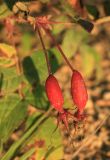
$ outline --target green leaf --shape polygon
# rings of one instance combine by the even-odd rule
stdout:
[[[19,85],[22,80],[23,76],[22,78],[22,75],[18,75],[17,71],[15,67],[10,67],[12,68],[0,68],[0,74],[4,75],[3,76],[3,79],[1,87],[1,92],[6,95],[6,94],[10,94],[16,90],[17,88],[18,90]]]
[[[19,160],[27,160],[27,158],[28,158],[35,152],[35,148],[33,148],[31,149],[23,155],[22,154],[22,158],[21,156]]]
[[[89,77],[95,68],[97,70],[100,65],[100,62],[101,58],[99,54],[95,51],[95,49],[87,45],[83,45],[80,47],[80,51],[82,60],[82,65],[85,75]]]
[[[4,43],[0,43],[0,51],[1,51],[5,54],[2,56],[10,58],[15,55],[16,55],[16,49],[12,46]]]
[[[41,51],[37,51],[39,52],[35,52],[30,56],[24,58],[23,63],[23,74],[25,75],[18,75],[15,67],[9,68],[2,68],[0,69],[0,73],[3,74],[3,80],[1,84],[2,93],[3,92],[7,92],[5,96],[0,99],[0,104],[1,114],[0,112],[1,120],[1,126],[0,124],[1,130],[1,137],[0,137],[4,143],[14,129],[22,121],[26,114],[27,113],[23,110],[27,108],[25,108],[25,102],[27,105],[27,101],[29,103],[30,101],[38,107],[41,107],[41,109],[47,109],[48,105],[48,102],[45,94],[44,87],[44,83],[48,75],[46,65],[45,57],[43,52]],[[10,150],[3,158],[9,160],[11,156],[12,157],[14,153],[20,144],[21,145],[23,141],[24,143],[25,137],[24,135],[23,139],[14,145]],[[25,83],[25,86],[23,90],[24,95],[25,99],[24,101],[21,100],[18,95],[13,94],[13,93],[18,87],[21,82]],[[36,125],[32,127],[32,133],[31,131],[27,132],[26,137],[30,136],[34,131],[34,130],[37,126]],[[3,116],[5,118],[3,122],[2,120]],[[21,117],[16,115],[21,114]],[[7,122],[7,117],[9,121]],[[5,123],[7,123],[8,124],[6,126]],[[6,117],[4,116],[6,113]],[[8,93],[9,90],[10,94]],[[30,98],[31,100],[28,99]],[[3,111],[2,109],[3,106]]]
[[[47,75],[48,75],[46,62],[44,54],[42,51],[36,51],[38,52],[33,52],[32,56],[27,56],[29,57],[24,58],[23,62],[23,66],[24,74],[29,83],[32,84],[36,82],[38,84],[46,80]]]
[[[40,126],[42,122],[47,118],[50,111],[50,109],[48,112],[43,115],[42,115],[40,119],[36,119],[38,120],[27,130],[19,140],[20,141],[17,141],[13,144],[2,158],[1,160],[8,160],[12,158],[14,154],[21,145],[35,132],[37,132],[37,130],[39,126],[39,124]]]
[[[62,149],[62,145],[61,145],[62,143],[61,136],[58,129],[56,131],[54,134],[52,134],[54,130],[56,127],[56,126],[53,122],[51,118],[48,119],[43,123],[41,128],[40,128],[38,133],[36,137],[35,138],[39,140],[44,141],[44,145],[40,148],[37,149],[36,159],[42,160],[41,159],[46,156],[46,159],[49,160],[57,160],[62,158],[63,151]],[[50,151],[49,149],[50,146]]]
[[[52,73],[55,73],[60,66],[62,62],[63,59],[61,54],[56,48],[52,48],[48,50],[49,56],[49,60],[51,65],[52,71]]]
[[[79,47],[82,42],[85,43],[88,39],[88,34],[87,32],[83,30],[79,30],[79,31],[76,29],[72,29],[74,30],[69,30],[65,33],[64,38],[62,43],[62,47],[64,52],[67,56],[67,57],[71,58],[70,57],[74,56],[75,53]]]
[[[0,53],[1,51],[0,56],[1,54],[0,59],[0,66],[5,67],[12,66],[10,65],[15,65],[16,63],[15,59],[14,59],[16,55],[16,50],[13,46],[5,44],[6,43],[0,43]]]
[[[68,20],[66,16],[60,16],[58,17],[54,17],[54,21],[59,22],[64,22],[62,23],[57,23],[53,25],[52,32],[54,34],[59,34],[66,28],[66,24],[65,26],[64,21],[65,23],[69,21]]]
[[[48,155],[47,160],[57,160],[62,159],[63,155],[63,147],[59,146],[57,147],[53,148],[55,149],[49,154],[51,155]]]
[[[32,44],[31,39],[31,35],[28,33],[27,33],[23,35],[22,38],[22,43],[21,41],[22,45],[22,50],[23,48],[25,52],[29,51],[31,47],[31,42]]]
[[[34,106],[39,109],[47,110],[49,107],[49,103],[46,95],[44,86],[39,84],[39,85],[35,87],[33,91],[30,91],[28,90],[25,95],[26,98],[25,98],[29,104],[33,105]]]
[[[25,130],[28,130],[34,123],[34,122],[38,120],[42,115],[40,111],[38,111],[32,114],[33,115],[28,116],[25,124]]]
[[[19,123],[23,120],[26,115],[27,108],[27,104],[26,101],[22,100],[21,100],[19,96],[15,94],[11,95],[7,97],[6,95],[5,97],[0,99],[0,142],[2,143],[6,142],[6,141],[9,137],[11,133],[12,133],[14,129],[18,127]]]
[[[30,85],[30,89],[26,92],[26,100],[31,104],[37,107],[37,108],[46,109],[48,108],[48,103],[47,98],[45,92],[45,90],[42,84],[46,79],[48,75],[47,73],[47,69],[45,69],[46,63],[44,55],[45,54],[40,51],[38,53],[34,52],[31,57],[27,56],[29,57],[24,58],[23,63],[23,68],[25,77]]]
[[[8,9],[6,5],[4,3],[0,5],[0,19],[3,19],[10,15],[11,15],[11,13]]]
[[[30,53],[29,52],[31,51],[32,43],[32,35],[31,34],[26,32],[27,33],[25,33],[22,35],[21,44],[19,55],[20,59],[21,59],[29,55]]]

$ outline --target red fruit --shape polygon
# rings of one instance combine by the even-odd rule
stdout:
[[[82,76],[81,75],[78,71],[74,71],[72,76],[71,85],[71,92],[73,100],[75,104],[78,108],[78,112],[81,114],[79,115],[83,114],[83,111],[87,102],[88,98],[87,90],[85,84],[85,83]]]
[[[58,112],[63,113],[64,112],[63,108],[63,104],[64,102],[62,92],[57,80],[53,75],[49,75],[46,81],[45,85],[47,96],[51,104]]]

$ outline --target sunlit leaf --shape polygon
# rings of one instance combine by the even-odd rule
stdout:
[[[18,75],[17,71],[15,67],[11,67],[13,68],[0,68],[0,72],[3,76],[3,79],[1,87],[1,93],[2,91],[4,95],[9,94],[13,92],[17,89],[18,89],[18,88],[20,84],[21,81],[22,83],[22,75]]]
[[[3,19],[12,14],[4,3],[0,5],[0,19]]]
[[[38,118],[36,122],[35,120],[35,123],[31,126],[29,128],[22,136],[19,140],[19,141],[14,142],[14,144],[12,144],[12,145],[6,153],[1,159],[2,160],[7,160],[11,159],[19,147],[24,144],[24,143],[33,133],[38,131],[38,129],[37,131],[38,127],[41,123],[43,121],[47,118],[47,116],[45,113],[44,116],[43,114],[39,120]]]
[[[95,51],[96,50],[91,47],[87,45],[82,45],[80,48],[81,55],[82,61],[82,65],[85,75],[89,77],[94,69],[96,69],[97,70],[100,65],[100,62],[101,58],[99,54]]]
[[[22,155],[22,158],[21,156],[19,160],[27,160],[27,158],[28,158],[35,152],[35,148],[33,148],[28,151],[29,152],[24,153],[24,155]]]
[[[20,51],[19,55],[21,59],[25,57],[26,56],[28,56],[31,49],[32,43],[32,36],[28,33],[24,33],[21,40],[21,44]]]
[[[58,17],[56,18],[55,16],[54,21],[56,22],[60,22],[55,24],[54,23],[52,30],[53,34],[59,34],[66,28],[68,20],[67,17],[63,16]]]
[[[79,47],[81,42],[83,42],[83,43],[87,41],[88,39],[88,33],[84,32],[86,31],[81,30],[79,31],[75,29],[71,30],[66,31],[66,33],[65,33],[62,45],[62,47],[64,51],[64,52],[67,56],[67,57],[71,58],[70,57],[74,56],[75,53]]]
[[[3,57],[10,58],[15,55],[16,55],[16,51],[14,47],[10,45],[4,43],[0,43],[0,55]]]
[[[6,67],[10,67],[16,64],[15,55],[16,57],[16,51],[14,47],[6,44],[4,43],[0,43],[0,66]]]
[[[15,94],[11,95],[7,97],[7,96],[1,99],[0,100],[0,140],[2,143],[6,141],[7,140],[9,136],[15,128],[17,128],[19,124],[24,118],[26,114],[27,108],[27,103],[23,100],[21,100],[19,96]]]
[[[53,122],[51,118],[48,119],[48,120],[44,122],[38,133],[36,137],[36,139],[40,140],[44,140],[44,146],[41,146],[43,147],[37,149],[36,147],[36,159],[42,160],[43,157],[45,157],[47,152],[48,152],[48,156],[46,158],[48,160],[54,160],[61,159],[62,157],[63,152],[62,149],[62,145],[61,147],[62,143],[61,136],[58,129],[56,131],[52,136],[52,133],[56,127],[56,126]],[[51,147],[53,148],[51,151]],[[50,153],[49,150],[49,149],[50,147]]]

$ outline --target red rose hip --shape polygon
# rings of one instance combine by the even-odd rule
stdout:
[[[63,107],[64,100],[63,97],[62,92],[57,80],[53,75],[49,75],[47,79],[45,84],[46,92],[48,98],[51,104],[59,113],[63,113],[64,112]]]
[[[80,115],[83,114],[83,111],[87,102],[88,98],[87,90],[85,84],[85,83],[82,76],[78,71],[74,71],[72,75],[71,86],[71,92],[73,100],[78,109],[78,112]]]

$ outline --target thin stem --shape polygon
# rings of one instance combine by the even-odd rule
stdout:
[[[69,61],[65,55],[62,49],[58,43],[57,45],[56,43],[56,41],[52,35],[49,30],[48,30],[43,27],[43,28],[48,35],[50,37],[54,44],[55,44],[56,44],[56,48],[57,46],[57,48],[65,60],[68,65],[72,71],[72,72],[76,69],[74,69]]]
[[[99,18],[95,23],[94,21],[94,24],[99,25],[105,23],[110,23],[110,16],[106,16],[108,17]]]
[[[44,43],[40,30],[39,26],[37,24],[37,29],[41,43],[43,48],[46,60],[48,72],[49,76],[51,73],[51,69],[48,57],[48,54],[46,49]]]
[[[55,21],[51,20],[50,22],[49,20],[49,24],[64,24],[67,25],[65,24],[69,25],[73,25],[73,23],[71,22],[67,22]]]

